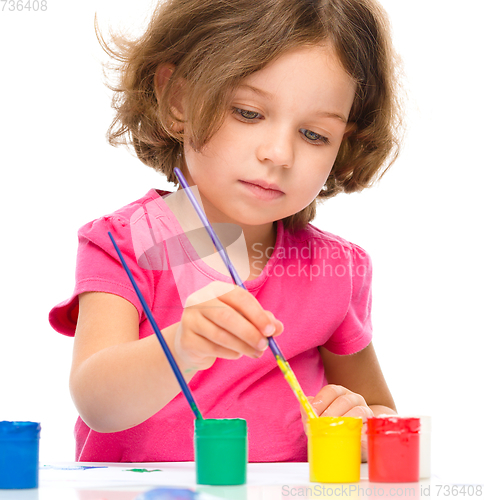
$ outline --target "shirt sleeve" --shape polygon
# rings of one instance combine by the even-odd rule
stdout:
[[[325,342],[324,347],[334,354],[343,355],[353,354],[368,346],[372,338],[371,308],[372,302],[372,264],[369,255],[361,248],[353,244],[349,256],[348,268],[350,280],[350,298],[346,314],[343,320],[326,343]]]
[[[129,221],[122,216],[113,215],[98,219],[82,227],[78,233],[79,242],[76,269],[76,281],[73,295],[67,300],[57,305],[50,311],[49,320],[52,327],[60,333],[70,336],[74,336],[79,310],[78,295],[84,292],[101,292],[110,293],[123,297],[137,308],[141,323],[144,314],[141,305],[109,237],[108,232],[112,234],[145,299],[151,308],[153,300],[153,273],[144,271],[138,266],[132,242]]]

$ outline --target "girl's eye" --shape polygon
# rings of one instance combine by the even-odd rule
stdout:
[[[239,115],[241,117],[246,120],[252,121],[262,116],[259,113],[254,111],[246,110],[239,108],[234,108],[233,111],[234,113]]]
[[[328,138],[309,130],[305,129],[301,129],[301,132],[303,135],[309,142],[319,144],[329,144],[329,140]]]

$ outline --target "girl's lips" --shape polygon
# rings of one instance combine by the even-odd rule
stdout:
[[[241,180],[241,181],[261,187],[265,189],[268,189],[282,192],[278,185],[273,183],[269,183],[266,181],[262,179],[257,179],[253,180]]]
[[[277,199],[285,194],[274,184],[269,184],[264,181],[246,181],[240,180],[241,184],[256,197],[262,200],[266,200],[267,201]]]

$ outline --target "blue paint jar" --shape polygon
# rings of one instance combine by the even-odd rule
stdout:
[[[40,424],[35,422],[18,422],[0,421],[0,489],[17,489],[38,488],[39,450]]]

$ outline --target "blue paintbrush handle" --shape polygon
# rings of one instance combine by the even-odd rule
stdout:
[[[175,168],[174,172],[198,215],[210,236],[216,248],[220,254],[234,282],[239,286],[246,289],[244,284],[237,272],[224,248],[193,193],[179,168]],[[270,349],[274,356],[279,356],[284,361],[286,361],[281,351],[274,338],[270,337],[268,339]]]
[[[180,387],[197,419],[203,419],[203,418],[196,404],[193,396],[170,350],[152,314],[140,290],[135,281],[133,276],[122,255],[120,250],[111,233],[107,232],[110,238],[124,268],[141,303],[143,309],[151,325],[153,330],[157,337],[180,386]]]

